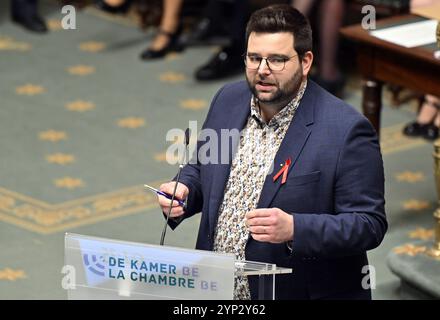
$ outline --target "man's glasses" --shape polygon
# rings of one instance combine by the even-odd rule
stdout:
[[[280,71],[284,70],[286,62],[295,57],[299,55],[296,55],[289,57],[276,56],[264,57],[252,54],[244,54],[244,62],[247,68],[251,70],[258,70],[263,60],[266,60],[266,64],[271,71]]]

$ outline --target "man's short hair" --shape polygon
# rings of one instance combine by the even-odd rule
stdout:
[[[306,52],[312,50],[312,30],[308,19],[296,9],[289,5],[285,4],[279,4],[266,7],[255,11],[250,18],[246,28],[246,47],[251,33],[268,33],[289,32],[293,34],[294,40],[294,48],[301,60]]]

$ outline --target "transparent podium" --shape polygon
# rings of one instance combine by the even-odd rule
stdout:
[[[275,299],[275,276],[280,274],[291,273],[293,269],[276,267],[276,265],[249,261],[235,261],[233,254],[222,254],[201,250],[194,250],[165,246],[152,245],[66,233],[65,238],[65,265],[63,269],[64,276],[62,284],[67,291],[68,299],[151,299],[218,300],[233,300],[234,276],[254,276],[258,278],[258,299],[265,300]]]

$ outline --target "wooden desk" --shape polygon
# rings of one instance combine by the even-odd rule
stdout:
[[[382,104],[381,98],[383,82],[387,82],[405,87],[421,93],[431,94],[440,96],[440,60],[434,58],[433,53],[436,49],[435,46],[427,46],[412,48],[407,48],[384,41],[370,35],[368,31],[363,29],[360,24],[340,29],[343,36],[357,43],[357,62],[358,68],[363,78],[363,89],[362,106],[364,114],[372,123],[376,129],[378,134],[380,133],[380,116]],[[376,21],[377,28],[403,23],[419,21],[422,18],[414,15],[403,15]]]

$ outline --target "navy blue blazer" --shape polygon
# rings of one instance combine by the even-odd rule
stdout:
[[[289,250],[285,243],[279,244],[259,242],[249,237],[245,251],[247,260],[266,262],[293,269],[293,274],[276,276],[276,299],[371,298],[371,290],[362,288],[362,279],[366,276],[364,266],[368,265],[366,251],[377,247],[381,242],[387,229],[387,223],[384,208],[384,179],[383,164],[377,136],[369,121],[352,107],[330,94],[310,79],[302,100],[274,159],[274,168],[279,168],[289,157],[293,160],[286,183],[281,186],[281,178],[274,182],[275,169],[266,178],[257,208],[277,207],[294,216],[293,252]],[[222,201],[232,159],[232,151],[219,149],[218,153],[229,151],[229,164],[199,163],[186,165],[182,171],[181,180],[190,190],[187,211],[180,221],[169,221],[173,229],[184,219],[202,211],[196,249],[212,250],[219,207]],[[214,97],[203,127],[211,129],[220,134],[221,129],[243,129],[249,116],[251,93],[246,83],[242,81],[224,86]],[[257,298],[258,283],[253,277],[249,277],[252,298]],[[199,139],[198,149],[206,142]]]

